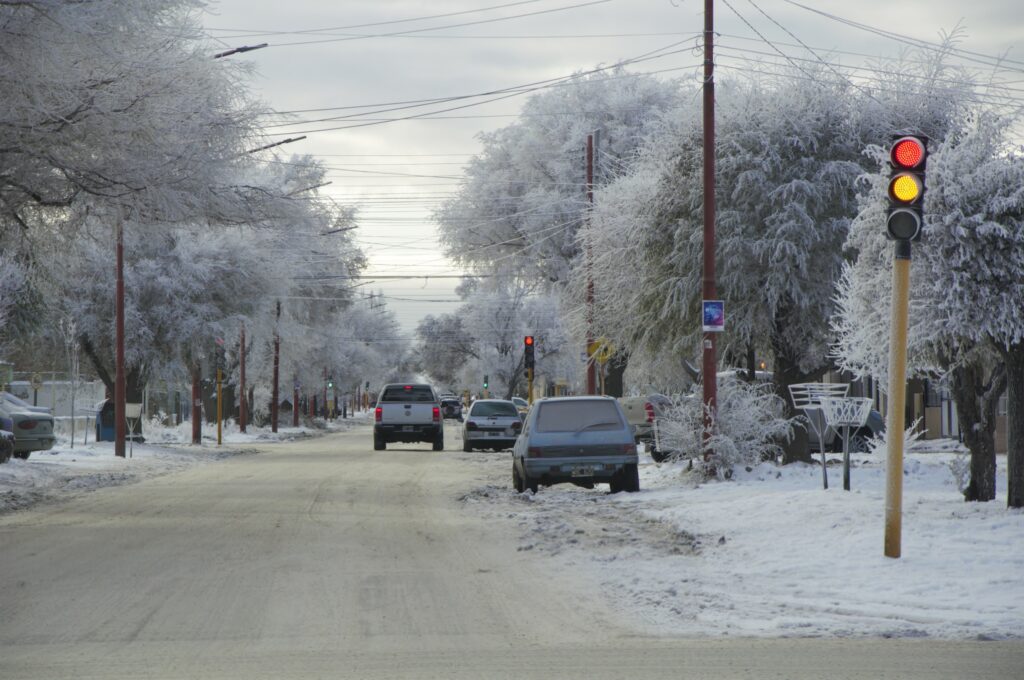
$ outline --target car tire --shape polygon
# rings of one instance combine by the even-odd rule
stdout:
[[[15,457],[22,460],[27,460],[30,456],[30,452],[17,452],[13,453],[13,457]]]
[[[661,463],[668,459],[669,453],[665,451],[657,449],[653,445],[648,449],[652,459],[657,463]]]
[[[626,464],[621,473],[621,490],[630,493],[639,492],[639,477],[637,464]]]
[[[866,453],[870,451],[869,441],[872,437],[872,432],[865,428],[854,432],[850,437],[849,449],[851,453]]]
[[[433,451],[442,451],[444,448],[444,444],[443,433],[440,433],[433,439],[432,446]]]
[[[524,470],[523,475],[523,484],[524,488],[529,490],[535,494],[539,491],[539,482],[536,478],[531,478]]]
[[[470,444],[468,439],[464,438],[463,441],[463,451],[466,452],[472,452],[473,448]]]
[[[517,466],[513,462],[513,472],[512,470],[513,486],[514,490],[518,493],[523,493],[526,489],[526,488]]]
[[[375,451],[386,450],[386,441],[382,435],[374,434],[373,447]]]

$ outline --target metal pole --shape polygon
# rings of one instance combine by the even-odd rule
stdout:
[[[887,429],[887,472],[884,553],[886,557],[897,558],[901,557],[901,540],[904,431],[909,292],[909,278],[911,259],[911,243],[906,240],[896,240],[894,250],[892,285],[892,297],[888,399],[886,423]]]
[[[715,263],[715,146],[713,35],[714,31],[713,13],[714,5],[713,0],[705,0],[705,25],[704,36],[705,48],[703,102],[703,198],[704,208],[703,243],[703,277],[702,296],[704,300],[716,300]],[[706,447],[712,435],[712,429],[717,408],[717,382],[716,333],[704,333],[702,362],[704,414],[703,424],[704,460],[710,460],[711,451]]]
[[[297,383],[294,388],[293,401],[293,414],[292,412],[293,420],[292,424],[294,428],[299,426],[299,415],[300,411],[299,404],[299,399],[300,395]]]
[[[201,444],[201,431],[202,426],[201,419],[201,387],[200,383],[201,377],[201,368],[197,365],[192,368],[192,406],[191,410],[192,424],[192,444]]]
[[[277,321],[275,324],[274,341],[274,353],[272,383],[272,402],[271,406],[272,432],[276,433],[278,431],[279,377],[279,367],[280,339],[278,329],[281,307],[280,301],[277,301],[276,309]]]
[[[527,369],[528,375],[528,397],[527,401],[531,406],[533,404],[534,394],[534,369],[532,368]]]
[[[125,448],[126,439],[125,404],[126,391],[125,372],[125,348],[124,341],[125,303],[123,248],[124,244],[123,233],[123,217],[120,213],[117,217],[116,232],[116,266],[115,325],[116,346],[115,355],[115,383],[114,387],[115,413],[115,444],[114,448],[115,456],[124,458],[126,453]]]
[[[240,431],[245,434],[247,426],[247,408],[246,375],[246,350],[245,327],[243,322],[241,327],[240,344],[240,394],[239,417]]]
[[[586,344],[587,366],[586,383],[587,395],[596,395],[596,375],[594,358],[591,353],[594,341],[593,331],[594,313],[594,283],[591,268],[592,253],[590,244],[588,242],[586,255],[587,263],[587,288],[586,293],[587,315],[587,333]],[[586,192],[588,204],[592,207],[593,201],[593,172],[594,150],[594,137],[592,133],[587,137],[586,158]]]
[[[217,444],[222,445],[222,429],[223,411],[222,388],[222,370],[219,366],[216,373],[217,385]]]

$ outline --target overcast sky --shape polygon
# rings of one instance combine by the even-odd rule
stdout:
[[[465,161],[480,150],[477,135],[512,123],[525,98],[517,97],[416,119],[378,124],[379,119],[419,114],[481,99],[365,115],[382,104],[480,93],[561,76],[626,59],[683,42],[671,50],[690,49],[631,67],[634,71],[663,72],[665,77],[695,77],[700,71],[699,33],[703,27],[703,0],[290,0],[210,0],[206,26],[227,47],[270,42],[269,48],[231,57],[254,65],[253,92],[279,112],[348,107],[356,108],[300,113],[290,125],[266,128],[278,140],[308,131],[308,139],[281,147],[289,152],[314,154],[330,166],[332,185],[322,190],[341,201],[360,205],[359,239],[370,259],[369,275],[458,275],[439,250],[429,212],[455,190]],[[721,80],[750,59],[779,60],[777,48],[794,58],[814,58],[799,42],[848,67],[897,55],[908,44],[853,26],[853,22],[932,42],[959,25],[965,31],[959,47],[982,55],[1003,55],[1018,74],[1016,98],[1024,91],[1024,5],[1020,0],[863,0],[854,3],[777,0],[716,0],[717,78]],[[382,292],[410,335],[420,317],[452,310],[456,279],[392,281],[378,279],[363,289]],[[342,130],[323,129],[374,123]],[[345,115],[345,120],[319,121]]]

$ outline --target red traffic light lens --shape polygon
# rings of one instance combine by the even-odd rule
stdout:
[[[925,148],[924,143],[921,139],[914,137],[903,137],[895,142],[891,149],[891,160],[894,165],[900,168],[909,169],[918,167],[923,161],[925,157]]]
[[[534,343],[534,337],[532,336],[525,336],[524,339],[524,344],[527,346],[532,346]]]

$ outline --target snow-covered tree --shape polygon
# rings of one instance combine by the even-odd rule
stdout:
[[[787,395],[787,385],[819,375],[825,368],[834,282],[841,270],[843,241],[855,208],[855,180],[861,172],[862,131],[852,110],[857,94],[847,81],[822,68],[813,81],[783,70],[775,77],[723,86],[718,94],[716,255],[718,291],[728,310],[727,330],[722,339],[730,355],[772,354],[779,396]],[[583,231],[582,239],[594,243],[593,278],[602,283],[597,289],[600,334],[621,338],[630,346],[689,358],[696,354],[701,335],[703,223],[701,120],[692,111],[665,128],[665,135],[654,138],[632,172],[598,194],[594,220]],[[575,301],[582,302],[584,283],[577,280]]]
[[[587,137],[597,131],[599,138],[595,162],[595,184],[603,184],[620,173],[646,136],[649,126],[661,112],[675,108],[679,94],[679,82],[664,82],[652,77],[632,74],[621,68],[582,76],[569,84],[532,96],[523,107],[520,120],[496,132],[482,135],[483,151],[469,163],[463,188],[435,214],[448,256],[461,264],[486,271],[495,262],[505,261],[524,277],[551,282],[564,282],[580,251],[576,236],[587,206],[585,152]]]
[[[922,254],[928,275],[923,284],[931,289],[929,297],[936,303],[929,310],[946,334],[962,339],[967,343],[985,343],[997,351],[1004,367],[1008,399],[1009,483],[1008,504],[1012,507],[1024,507],[1024,313],[1024,155],[1007,144],[1007,120],[983,114],[960,136],[948,139],[929,160],[929,189],[926,199],[926,211],[935,217],[929,221],[924,238],[929,241]],[[991,473],[991,481],[972,478],[973,486],[994,497],[994,450],[985,474]]]

